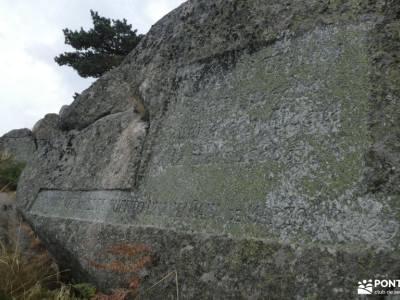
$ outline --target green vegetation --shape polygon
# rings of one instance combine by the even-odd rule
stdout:
[[[79,283],[71,286],[74,293],[84,299],[91,299],[96,293],[96,288],[93,286],[89,284],[85,283]]]
[[[19,162],[14,159],[12,155],[5,153],[0,153],[0,190],[16,190],[18,181],[21,174],[25,166],[25,163]]]
[[[143,37],[141,34],[137,34],[137,30],[132,30],[132,26],[128,24],[126,19],[120,20],[112,20],[98,15],[98,13],[91,10],[91,15],[94,27],[88,31],[84,31],[82,27],[79,31],[73,31],[69,29],[64,29],[65,43],[78,51],[72,52],[66,52],[54,58],[60,66],[67,65],[75,69],[81,77],[99,77],[112,68],[120,64],[126,55],[134,49]]]

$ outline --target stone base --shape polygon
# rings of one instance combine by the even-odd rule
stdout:
[[[397,278],[400,273],[400,267],[397,263],[399,254],[368,249],[368,245],[346,245],[312,244],[284,244],[273,241],[266,241],[246,239],[233,239],[227,236],[211,236],[195,234],[181,234],[173,231],[149,227],[145,228],[130,226],[114,226],[110,224],[71,220],[67,222],[62,219],[49,219],[37,216],[33,218],[37,230],[51,247],[51,251],[60,262],[70,262],[64,267],[70,269],[78,281],[89,281],[106,290],[117,287],[128,287],[131,282],[137,282],[142,299],[176,299],[175,270],[177,274],[180,299],[357,299],[357,282],[379,274],[385,278]],[[168,274],[172,275],[151,289],[151,287]]]

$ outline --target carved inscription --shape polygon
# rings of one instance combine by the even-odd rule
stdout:
[[[302,214],[305,218],[307,214],[306,209],[293,206],[281,207],[275,207],[266,205],[263,201],[259,201],[255,204],[245,204],[248,203],[254,203],[254,201],[243,200],[243,207],[228,207],[219,203],[215,200],[208,200],[204,201],[196,200],[192,200],[188,202],[147,199],[137,199],[133,193],[125,191],[41,191],[31,209],[31,213],[35,213],[44,215],[64,217],[80,217],[85,216],[90,219],[90,215],[97,216],[113,214],[118,215],[126,215],[134,218],[141,214],[148,214],[161,217],[165,216],[177,218],[194,219],[211,219],[218,220],[224,223],[258,223],[272,226],[274,217],[278,215],[283,217],[286,221],[281,224],[281,226],[288,226],[293,218]]]
[[[50,200],[45,211],[40,211],[38,206],[34,206],[33,211],[52,215],[51,206],[59,206],[58,209],[53,211],[57,216],[57,211],[65,212],[61,216],[69,217],[79,216],[83,213],[96,215],[102,213],[109,214],[126,215],[133,218],[141,214],[148,214],[161,217],[165,216],[177,218],[194,219],[211,219],[226,223],[238,224],[257,223],[271,226],[279,228],[293,225],[295,221],[295,217],[302,215],[302,220],[306,220],[307,214],[306,209],[293,206],[281,207],[273,207],[262,204],[254,204],[243,207],[224,207],[215,201],[205,201],[193,200],[190,202],[168,201],[152,200],[139,200],[129,193],[119,194],[120,198],[113,197],[109,198],[95,198],[87,192],[76,192],[68,198],[60,192],[58,196]],[[284,221],[276,224],[273,221],[275,216],[281,216]],[[39,202],[45,197],[41,196],[38,197]],[[243,203],[249,203],[249,201],[243,201]]]
[[[44,216],[116,223],[137,224],[141,216],[152,216],[153,220],[159,220],[156,225],[161,226],[165,218],[173,220],[173,224],[183,223],[188,224],[198,221],[213,222],[222,226],[238,226],[243,227],[253,225],[281,235],[291,235],[297,232],[306,232],[311,235],[322,234],[324,239],[346,239],[345,233],[349,226],[358,226],[361,234],[380,233],[385,226],[386,237],[380,237],[390,241],[397,233],[398,229],[397,223],[389,221],[383,224],[382,211],[372,211],[357,204],[351,208],[344,208],[339,204],[317,201],[312,204],[301,199],[268,199],[264,200],[244,199],[240,202],[242,206],[231,207],[216,200],[192,200],[187,202],[168,200],[139,198],[131,191],[41,191],[31,209],[30,213]],[[151,224],[143,224],[140,220],[140,225],[153,225]]]

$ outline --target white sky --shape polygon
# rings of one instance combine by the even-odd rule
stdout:
[[[91,27],[90,9],[98,11],[99,15],[115,19],[127,19],[129,23],[141,33],[146,33],[154,23],[167,13],[185,1],[182,0],[34,0],[0,0],[0,136],[12,129],[25,127],[30,128],[47,113],[58,112],[62,105],[72,103],[72,95],[87,88],[93,80],[81,78],[73,69],[65,66],[61,67],[54,62],[54,57],[65,51],[72,50],[64,44],[63,28],[78,29],[82,26],[87,29]]]

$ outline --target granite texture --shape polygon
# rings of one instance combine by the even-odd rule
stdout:
[[[34,131],[37,136],[37,153],[23,174],[18,190],[19,209],[63,267],[70,269],[75,279],[91,281],[105,290],[134,284],[143,299],[175,299],[176,283],[170,278],[148,292],[149,287],[169,273],[176,272],[182,299],[356,299],[356,285],[360,279],[380,277],[397,278],[399,274],[399,120],[400,79],[398,53],[400,46],[400,5],[394,1],[361,1],[347,0],[323,1],[193,0],[185,3],[155,24],[137,47],[120,66],[106,74],[57,115],[47,116]]]

